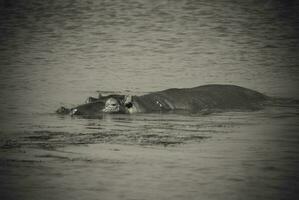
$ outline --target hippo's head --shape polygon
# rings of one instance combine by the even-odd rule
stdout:
[[[70,109],[63,107],[59,108],[55,113],[62,114],[78,115],[93,116],[98,115],[104,113],[120,113],[118,114],[124,113],[128,113],[128,109],[129,103],[128,105],[127,97],[123,95],[110,95],[106,96],[99,96],[99,98],[89,98],[87,102],[87,103],[78,106]]]

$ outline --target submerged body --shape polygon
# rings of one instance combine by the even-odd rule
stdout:
[[[233,85],[222,85],[215,84],[211,85],[206,85],[192,88],[170,89],[151,93],[140,96],[120,95],[112,95],[96,98],[89,98],[87,102],[74,108],[68,109],[63,107],[57,110],[57,113],[76,115],[95,115],[103,113],[142,113],[165,112],[184,112],[197,113],[209,111],[247,110],[255,110],[260,109],[269,98],[265,95],[253,90]]]

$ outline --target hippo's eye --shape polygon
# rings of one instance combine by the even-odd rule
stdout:
[[[114,103],[110,104],[113,106],[116,106],[116,104]]]
[[[124,105],[128,108],[134,107],[132,106],[134,105],[130,102],[128,103],[127,103]]]

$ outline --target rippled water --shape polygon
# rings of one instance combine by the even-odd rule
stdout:
[[[87,96],[96,96],[98,91],[105,93],[139,94],[176,87],[192,87],[212,83],[229,83],[257,90],[270,96],[298,98],[299,68],[299,34],[299,4],[295,1],[261,0],[237,1],[221,0],[214,1],[170,0],[155,1],[137,0],[123,1],[87,0],[42,2],[37,0],[11,1],[2,0],[0,8],[0,113],[0,199],[200,199],[296,199],[299,179],[298,169],[299,165],[298,105],[268,107],[261,111],[240,113],[230,112],[205,115],[146,114],[132,115],[105,115],[97,120],[56,116],[53,112],[60,106],[72,106],[82,103]]]

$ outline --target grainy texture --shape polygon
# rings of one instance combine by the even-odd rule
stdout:
[[[253,89],[269,96],[299,98],[298,88],[299,80],[299,16],[298,1],[294,0],[120,0],[0,0],[0,191],[0,199],[27,200],[103,199],[112,200],[153,199],[157,200],[206,199],[216,200],[227,199],[267,199],[271,200],[298,199],[299,163],[298,106],[290,102],[287,108],[279,105],[254,112],[232,112],[203,115],[148,114],[103,116],[96,119],[87,119],[58,116],[52,112],[60,106],[74,106],[82,103],[87,96],[96,96],[99,89],[104,95],[114,93],[140,95],[170,88],[187,88],[209,84],[231,84]]]

